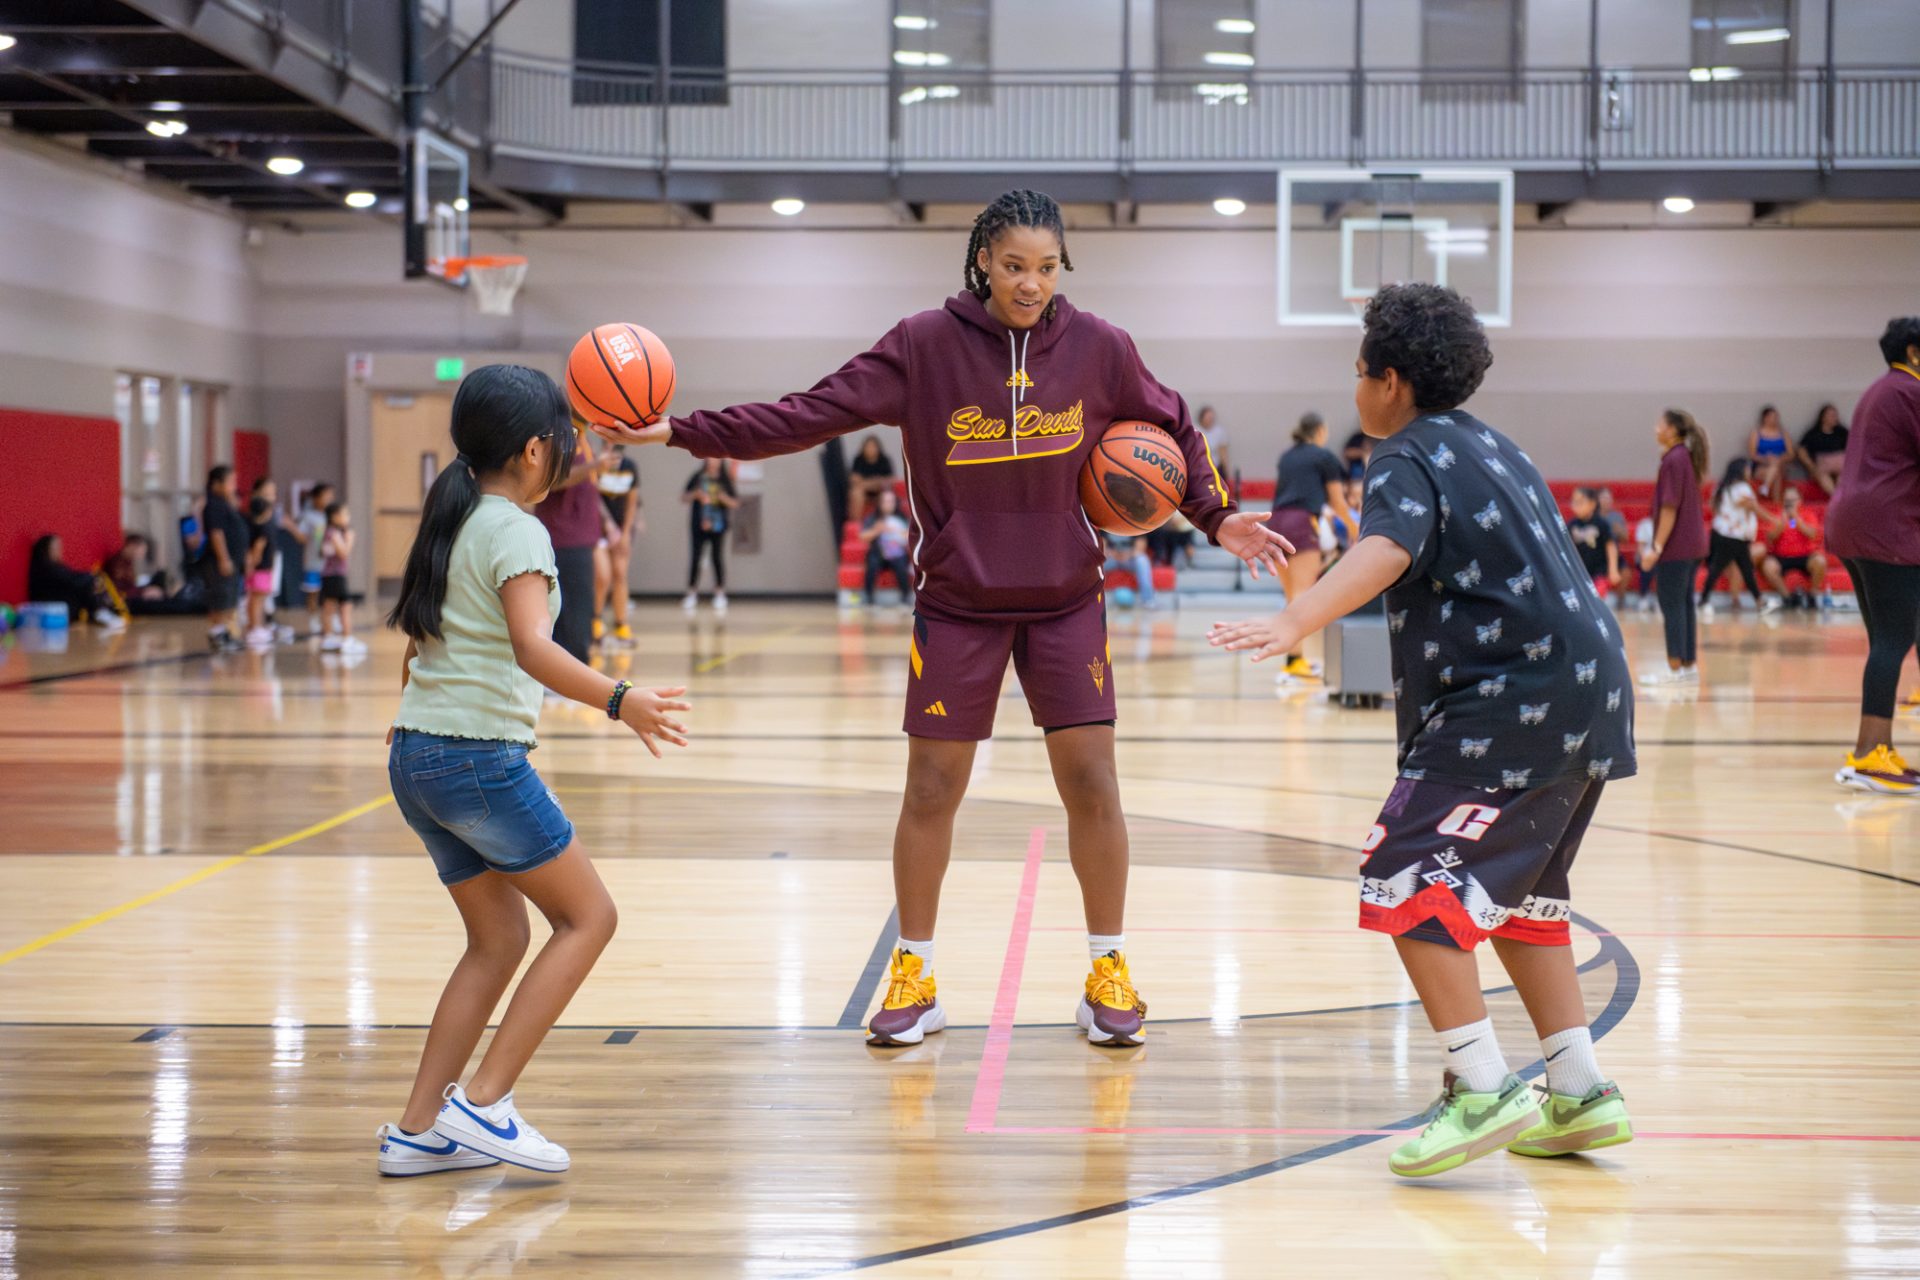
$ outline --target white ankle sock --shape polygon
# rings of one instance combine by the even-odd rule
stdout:
[[[900,937],[896,939],[896,950],[910,953],[922,959],[922,969],[921,976],[924,978],[932,975],[934,968],[935,945],[933,940],[916,941]]]
[[[1125,953],[1126,940],[1124,933],[1112,935],[1090,934],[1088,936],[1088,944],[1090,959],[1096,961],[1110,953]]]
[[[1548,1088],[1553,1093],[1579,1098],[1605,1080],[1597,1065],[1590,1029],[1584,1025],[1557,1032],[1541,1040],[1541,1052],[1546,1064]]]
[[[1500,1052],[1490,1017],[1450,1030],[1435,1031],[1434,1035],[1447,1068],[1462,1080],[1471,1092],[1488,1092],[1497,1091],[1508,1073],[1508,1067]]]

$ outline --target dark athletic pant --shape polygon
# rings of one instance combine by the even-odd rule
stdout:
[[[1920,565],[1903,565],[1877,561],[1848,559],[1844,562],[1853,580],[1870,647],[1862,679],[1862,715],[1889,719],[1894,715],[1900,671],[1907,654],[1920,642]]]
[[[1701,589],[1700,602],[1705,604],[1722,572],[1730,566],[1737,568],[1749,591],[1757,601],[1761,598],[1761,590],[1751,555],[1751,548],[1746,540],[1731,538],[1712,532],[1706,580]],[[1737,589],[1730,594],[1738,596]]]
[[[561,609],[554,626],[553,637],[568,653],[584,663],[589,659],[594,611],[594,571],[592,547],[556,547],[554,551],[561,595]]]
[[[703,530],[695,526],[691,531],[691,546],[687,588],[690,593],[697,588],[699,571],[703,549],[710,549],[716,590],[724,591],[726,587],[726,576],[724,552],[724,531]]]
[[[1666,653],[1670,660],[1678,660],[1682,665],[1690,666],[1696,663],[1696,620],[1693,595],[1694,576],[1700,567],[1700,560],[1660,561],[1655,567],[1655,588],[1665,628]]]

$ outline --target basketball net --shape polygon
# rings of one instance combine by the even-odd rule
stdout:
[[[477,310],[483,314],[499,316],[512,315],[514,300],[527,272],[528,259],[519,255],[493,255],[465,258],[450,258],[445,263],[445,275],[448,280],[457,280],[464,276],[473,293]]]

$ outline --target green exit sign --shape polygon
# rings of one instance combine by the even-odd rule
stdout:
[[[435,360],[435,376],[438,381],[451,382],[460,380],[464,373],[464,359],[456,357],[442,357]]]

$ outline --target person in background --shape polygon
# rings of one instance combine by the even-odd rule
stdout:
[[[1749,436],[1747,453],[1760,494],[1776,501],[1780,499],[1791,448],[1776,407],[1770,404],[1762,407],[1758,421]]]
[[[1340,461],[1325,446],[1329,431],[1321,415],[1312,411],[1303,415],[1292,434],[1293,444],[1280,458],[1270,527],[1298,549],[1279,574],[1287,600],[1296,600],[1314,585],[1321,572],[1323,560],[1319,518],[1324,508],[1331,507],[1336,518],[1348,526],[1350,535],[1358,530],[1359,516],[1346,503],[1346,475]],[[1321,672],[1302,653],[1288,653],[1285,665],[1275,678],[1277,683],[1317,679]]]
[[[836,436],[821,444],[817,450],[831,527],[832,545],[837,559],[844,536],[850,508],[849,495],[850,475],[843,438]]]
[[[1363,431],[1357,430],[1344,443],[1342,453],[1342,460],[1351,479],[1359,479],[1363,477],[1375,443]]]
[[[1699,600],[1700,616],[1710,619],[1715,615],[1710,596],[1719,577],[1730,566],[1737,569],[1763,614],[1776,611],[1782,606],[1778,597],[1762,595],[1751,553],[1762,520],[1777,529],[1779,521],[1760,507],[1749,479],[1751,463],[1744,457],[1731,460],[1714,494],[1708,565]],[[1738,588],[1730,590],[1730,604],[1738,604]],[[1789,490],[1796,499],[1799,493]]]
[[[1152,574],[1152,564],[1144,537],[1124,537],[1103,532],[1101,536],[1106,554],[1102,574],[1124,569],[1135,577],[1137,602],[1142,610],[1151,610],[1156,606]]]
[[[348,586],[347,572],[355,536],[351,526],[350,511],[343,502],[335,501],[326,508],[327,527],[322,539],[322,575],[320,592],[322,607],[326,612],[326,632],[322,644],[323,651],[354,655],[366,653],[366,645],[352,633],[353,602]]]
[[[247,546],[245,556],[245,576],[248,628],[245,639],[247,646],[257,648],[270,646],[276,637],[266,611],[274,589],[277,551],[273,544],[275,517],[272,499],[260,493],[256,483],[255,494],[250,500],[247,521]]]
[[[1230,437],[1225,427],[1218,424],[1216,411],[1211,405],[1202,405],[1195,418],[1195,427],[1205,442],[1218,472],[1230,477]]]
[[[310,636],[319,636],[323,631],[320,594],[323,572],[324,553],[322,544],[328,524],[327,509],[334,499],[334,488],[330,483],[322,481],[314,484],[305,493],[301,511],[294,523],[292,533],[302,546],[302,587]]]
[[[112,600],[100,587],[94,575],[64,564],[62,539],[57,534],[45,534],[35,541],[30,552],[27,583],[28,597],[30,601],[65,604],[70,621],[89,620],[109,633],[122,630],[126,624],[113,607]]]
[[[1611,525],[1599,516],[1597,495],[1592,488],[1580,487],[1573,491],[1570,502],[1573,517],[1567,524],[1567,530],[1579,556],[1584,570],[1592,582],[1596,593],[1605,599],[1611,589],[1618,588],[1623,580],[1620,568],[1619,545],[1614,537]]]
[[[1801,437],[1797,447],[1797,457],[1810,476],[1829,495],[1833,494],[1843,471],[1849,431],[1842,421],[1836,405],[1829,403],[1821,406],[1814,422]]]
[[[898,494],[890,488],[881,492],[860,536],[867,548],[864,585],[864,601],[869,606],[873,606],[879,575],[884,570],[891,571],[900,590],[902,602],[910,606],[912,601],[912,584],[907,552],[909,533],[908,523],[900,511]]]
[[[630,621],[631,598],[629,576],[635,534],[644,528],[637,468],[623,448],[610,448],[607,465],[598,471],[595,481],[603,506],[603,532],[606,578],[597,596],[598,603],[594,626],[596,640],[604,633],[600,613],[611,612],[613,646],[628,649],[634,644]]]
[[[1181,512],[1175,511],[1169,519],[1146,536],[1150,558],[1156,563],[1173,567],[1177,558],[1183,558],[1188,568],[1193,564],[1193,551],[1194,527]]]
[[[1852,579],[1869,641],[1869,651],[1861,679],[1861,709],[1856,745],[1834,777],[1842,785],[1885,794],[1920,796],[1920,774],[1906,764],[1892,743],[1891,732],[1901,668],[1920,637],[1920,315],[1890,319],[1878,343],[1888,370],[1865,391],[1855,408],[1853,439],[1829,514],[1829,545],[1843,560]]]
[[[601,505],[595,485],[596,463],[588,442],[589,434],[576,423],[574,458],[569,472],[548,491],[533,513],[550,533],[559,579],[562,612],[554,624],[553,639],[577,661],[587,662],[590,654],[595,600],[594,551],[602,536]]]
[[[1821,549],[1823,533],[1819,520],[1803,508],[1802,495],[1796,487],[1786,491],[1780,518],[1769,516],[1770,532],[1766,542],[1767,554],[1761,570],[1773,592],[1786,597],[1785,573],[1798,572],[1808,577],[1811,594],[1796,595],[1789,601],[1797,608],[1813,608],[1816,596],[1820,610],[1831,610],[1834,606],[1833,597],[1824,589],[1829,561]]]
[[[122,545],[107,562],[102,570],[131,612],[140,612],[135,603],[163,601],[166,597],[165,577],[152,567],[152,542],[141,532],[127,532]]]
[[[716,614],[725,615],[728,607],[724,547],[731,511],[739,505],[736,491],[726,461],[709,457],[690,477],[683,491],[683,502],[689,506],[690,534],[690,553],[687,592],[682,602],[683,609],[691,614],[697,607],[699,570],[703,552],[711,556],[715,583],[713,603]],[[878,449],[878,441],[870,436],[866,441]],[[860,459],[856,459],[854,470],[858,472]]]
[[[895,475],[893,462],[886,454],[878,437],[870,434],[862,439],[858,452],[851,464],[848,509],[850,519],[863,523],[868,505],[883,489],[892,489]]]
[[[242,582],[241,578],[248,538],[247,524],[235,506],[235,480],[232,466],[221,464],[210,468],[205,501],[200,518],[205,545],[200,562],[208,612],[209,646],[216,651],[230,651],[241,647],[241,641],[232,634],[240,601]]]
[[[1697,685],[1697,622],[1693,593],[1694,577],[1708,551],[1707,527],[1701,509],[1700,486],[1708,466],[1708,443],[1704,432],[1689,412],[1668,408],[1656,422],[1656,439],[1662,451],[1653,504],[1655,527],[1641,554],[1641,567],[1652,571],[1665,631],[1667,669],[1642,675],[1642,685]]]

